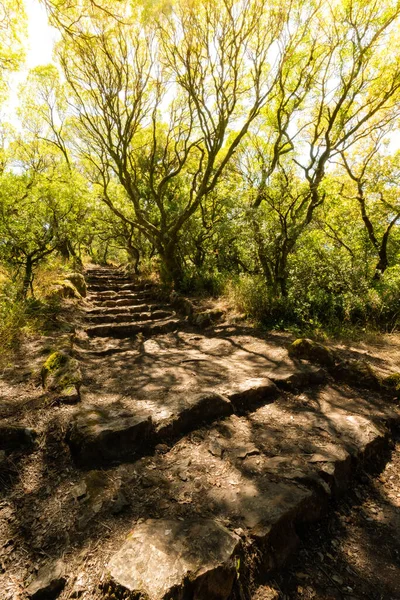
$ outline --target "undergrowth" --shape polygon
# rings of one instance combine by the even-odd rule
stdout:
[[[63,326],[60,317],[63,309],[61,299],[54,297],[49,298],[47,294],[52,284],[68,270],[68,265],[59,261],[52,261],[36,272],[34,284],[34,295],[30,294],[25,300],[20,298],[20,281],[9,272],[3,268],[0,273],[0,346],[2,350],[0,357],[0,365],[5,365],[11,361],[13,356],[20,348],[24,340],[46,334]]]
[[[397,278],[394,283],[388,277],[374,287],[343,293],[336,293],[304,286],[299,282],[289,288],[287,297],[274,297],[268,291],[262,276],[243,274],[239,276],[226,278],[221,293],[233,311],[241,313],[258,325],[267,329],[283,330],[295,334],[322,340],[333,339],[344,342],[364,340],[374,344],[382,333],[391,333],[397,331],[400,300],[400,290]]]

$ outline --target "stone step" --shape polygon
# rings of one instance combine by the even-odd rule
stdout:
[[[97,292],[99,291],[89,291],[88,296],[92,299],[102,300],[103,299],[116,299],[122,295],[135,293],[133,294],[145,294],[147,290],[141,288],[132,292],[132,290],[124,290],[120,291],[112,290]]]
[[[132,280],[131,276],[122,271],[116,270],[109,270],[105,271],[101,270],[86,270],[84,274],[85,277],[90,278],[105,279],[112,278],[119,279],[117,278],[124,279],[128,279]]]
[[[321,387],[305,392],[299,397],[283,395],[276,402],[265,405],[247,417],[229,416],[194,436],[188,436],[168,452],[134,463],[135,483],[144,480],[142,495],[135,495],[136,502],[144,501],[157,491],[157,497],[169,498],[159,512],[159,518],[131,524],[129,536],[107,564],[108,586],[104,591],[119,594],[129,593],[152,600],[188,598],[227,600],[233,597],[248,597],[243,585],[258,572],[265,576],[280,567],[299,546],[298,526],[318,520],[328,509],[331,498],[343,494],[358,464],[367,464],[379,456],[388,443],[389,435],[387,424],[399,423],[399,414],[381,403],[378,407],[372,403],[370,397],[357,397],[357,392],[333,386]],[[174,510],[176,503],[185,505],[184,512],[177,520]],[[218,530],[221,519],[224,529]]]
[[[100,302],[95,303],[100,307],[106,307],[111,308],[115,307],[136,306],[145,303],[149,298],[149,296],[142,296],[144,295],[138,296],[134,295],[131,297],[124,298],[120,298],[113,300],[107,300]]]
[[[138,321],[157,320],[171,318],[176,315],[173,311],[159,310],[152,312],[126,312],[115,314],[106,314],[92,315],[90,318],[90,322],[94,324],[99,323],[129,323],[133,321]]]
[[[177,439],[186,433],[195,430],[203,423],[209,423],[228,416],[235,412],[242,415],[251,413],[260,407],[267,405],[277,398],[281,393],[278,387],[269,378],[249,379],[246,383],[232,384],[221,393],[217,388],[217,393],[210,390],[199,394],[172,395],[164,399],[162,411],[157,401],[152,402],[150,397],[146,403],[139,401],[133,402],[131,410],[117,406],[111,407],[93,406],[79,408],[70,424],[68,438],[72,453],[77,463],[91,468],[113,462],[122,462],[135,456],[139,456],[157,444]],[[128,437],[133,423],[130,416],[135,419],[141,414],[140,420],[134,423],[152,422],[147,427],[147,438]],[[124,441],[122,447],[118,441],[121,435]],[[292,375],[288,374],[287,381]]]
[[[109,292],[104,296],[99,296],[96,294],[89,294],[87,297],[88,300],[94,304],[100,304],[104,302],[108,302],[110,300],[134,300],[137,298],[151,298],[151,295],[147,292],[142,292],[144,291],[138,292],[124,291],[122,292],[117,292],[114,294]]]
[[[109,579],[104,593],[110,594],[114,591],[131,594],[135,597],[144,597],[150,600],[159,600],[179,598],[194,598],[200,600],[227,600],[231,593],[237,576],[237,565],[240,560],[241,539],[235,534],[213,519],[197,519],[180,520],[174,519],[151,519],[133,528],[132,533],[108,564]]]
[[[89,269],[84,272],[84,276],[88,278],[94,277],[95,278],[104,278],[102,279],[111,278],[128,278],[128,276],[123,272],[116,269]]]
[[[129,277],[121,275],[113,275],[115,276],[107,275],[103,276],[97,275],[86,275],[85,278],[88,284],[104,284],[113,283],[117,284],[132,283],[132,279]]]
[[[129,313],[146,312],[151,311],[154,307],[159,308],[163,307],[163,305],[142,303],[132,306],[128,306],[118,307],[120,306],[112,307],[102,307],[97,306],[84,311],[88,316],[93,315],[107,315],[125,313]]]
[[[79,466],[91,467],[123,462],[142,455],[157,444],[180,436],[197,428],[201,423],[210,423],[219,418],[232,414],[233,408],[228,399],[212,393],[190,395],[184,398],[178,396],[168,409],[157,412],[157,407],[136,403],[134,411],[117,405],[104,407],[100,405],[83,406],[74,415],[69,426],[66,438],[75,461]]]
[[[118,338],[131,337],[141,333],[146,336],[156,335],[173,331],[177,328],[180,322],[179,319],[168,319],[168,320],[153,322],[143,321],[139,321],[135,323],[119,323],[103,325],[102,324],[98,325],[89,326],[85,328],[86,333],[91,337],[111,337]]]
[[[146,284],[129,282],[105,282],[103,283],[89,283],[88,288],[89,292],[105,292],[114,291],[118,292],[123,291],[139,291],[150,290],[152,287]]]

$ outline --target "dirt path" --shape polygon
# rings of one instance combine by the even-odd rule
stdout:
[[[303,569],[289,567],[298,577],[279,580],[278,597],[340,597],[357,598],[339,564],[336,572],[323,574],[340,553],[326,550],[339,529],[324,529],[324,519],[339,498],[347,493],[356,469],[376,461],[385,462],[392,429],[400,423],[398,407],[369,389],[355,389],[336,381],[319,367],[290,358],[279,334],[260,335],[252,330],[222,324],[202,331],[189,327],[170,305],[159,301],[153,287],[133,283],[115,270],[100,269],[87,273],[90,293],[72,349],[83,370],[80,405],[51,404],[28,370],[5,375],[0,430],[0,481],[3,487],[0,502],[0,586],[5,600],[56,598],[110,599],[142,594],[153,600],[175,599],[212,600],[267,598],[274,590],[258,586],[260,577],[276,572],[296,551]],[[314,585],[304,565],[313,564],[312,544],[322,530],[325,544]],[[32,362],[37,370],[47,354],[43,351],[21,360],[22,365]],[[322,582],[318,592],[320,574],[328,578],[334,593]],[[310,532],[310,550],[301,547]],[[354,494],[363,494],[363,488],[354,487]]]

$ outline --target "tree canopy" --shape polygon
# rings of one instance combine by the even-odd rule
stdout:
[[[380,313],[397,314],[399,224],[400,206],[398,198],[400,87],[399,4],[389,0],[338,0],[333,2],[292,0],[277,3],[266,0],[185,0],[76,2],[44,0],[50,21],[61,32],[54,63],[33,68],[21,88],[18,133],[4,126],[0,219],[0,257],[10,268],[22,273],[22,294],[27,295],[35,265],[55,252],[98,261],[127,260],[137,274],[150,269],[158,271],[163,282],[181,289],[206,289],[217,292],[227,285],[258,298],[261,313],[273,319],[353,319],[369,317],[378,304]],[[22,28],[15,16],[20,9],[3,4],[10,27],[0,31],[0,60],[2,76],[22,63]],[[36,262],[28,268],[28,255]]]

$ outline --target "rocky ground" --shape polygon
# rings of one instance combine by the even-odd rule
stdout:
[[[393,441],[400,420],[396,395],[375,387],[373,380],[348,377],[348,357],[365,358],[384,376],[397,369],[396,359],[358,347],[343,349],[325,366],[288,355],[289,339],[277,333],[265,334],[226,322],[212,323],[216,313],[201,315],[202,330],[193,325],[151,286],[131,282],[115,269],[88,271],[89,297],[76,319],[76,334],[39,341],[2,375],[0,407],[0,599],[17,600],[48,598],[121,598],[143,594],[152,600],[179,598],[205,600],[295,598],[400,599],[399,452]],[[42,364],[54,356],[57,350],[80,376],[69,377],[67,392],[43,382]],[[48,378],[54,383],[65,377],[65,364],[59,378],[55,372]]]

